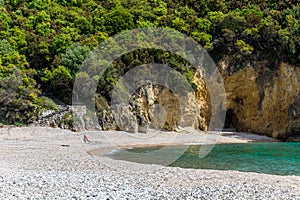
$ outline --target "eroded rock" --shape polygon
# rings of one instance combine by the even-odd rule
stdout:
[[[138,132],[138,124],[136,116],[133,114],[132,109],[130,105],[120,104],[116,104],[118,105],[114,105],[113,111],[114,119],[115,120],[117,125],[120,130],[125,131],[132,133],[134,133]]]
[[[291,120],[289,115],[297,117],[298,115],[298,108],[294,102],[300,90],[300,69],[294,66],[282,63],[278,70],[271,71],[266,66],[256,70],[252,66],[239,71],[235,74],[230,76],[226,76],[224,80],[227,94],[227,110],[230,110],[234,115],[235,125],[237,130],[267,135],[276,138],[286,138],[291,130],[299,130],[295,124],[295,120]]]

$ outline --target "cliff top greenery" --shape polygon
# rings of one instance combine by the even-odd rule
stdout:
[[[271,68],[283,61],[299,66],[300,48],[300,5],[297,0],[136,0],[33,0],[29,1],[21,0],[0,0],[0,123],[26,123],[44,109],[48,109],[54,106],[44,98],[40,98],[41,93],[52,93],[65,102],[70,102],[72,86],[78,69],[90,51],[107,38],[123,31],[135,28],[150,27],[167,27],[175,29],[191,37],[205,47],[216,62],[227,56],[232,58],[233,71],[243,67],[244,60],[251,61],[267,60]],[[182,59],[170,55],[166,51],[162,56],[160,51],[155,51],[150,49],[123,55],[106,73],[97,91],[108,100],[112,88],[119,76],[132,66],[143,63],[154,62],[169,63],[190,78],[192,75],[189,69],[184,69],[185,63]],[[81,74],[83,79],[85,74]]]

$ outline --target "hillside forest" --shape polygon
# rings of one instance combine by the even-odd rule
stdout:
[[[178,0],[30,0],[0,0],[0,123],[5,124],[23,125],[34,121],[42,111],[50,109],[57,109],[56,105],[43,94],[50,94],[67,104],[71,103],[73,84],[76,77],[86,78],[87,74],[77,72],[79,67],[92,50],[108,38],[126,30],[147,27],[165,27],[174,29],[193,38],[206,49],[216,63],[226,56],[230,56],[230,69],[225,72],[229,75],[233,74],[244,67],[243,62],[250,61],[267,60],[269,68],[276,69],[278,63],[285,62],[298,66],[300,58],[300,4],[298,0]],[[100,112],[110,100],[111,91],[120,76],[133,67],[145,63],[167,63],[190,79],[195,71],[181,58],[168,52],[164,52],[153,49],[142,49],[125,54],[117,59],[101,79],[97,88],[96,107]]]

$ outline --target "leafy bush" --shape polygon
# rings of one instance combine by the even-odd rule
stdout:
[[[39,103],[43,109],[48,110],[58,110],[58,108],[54,101],[45,96],[41,96],[39,99]]]
[[[236,43],[235,43],[238,48],[242,54],[248,55],[252,53],[254,49],[253,47],[246,43],[242,40],[237,40]]]
[[[90,52],[90,48],[86,46],[75,43],[71,47],[66,50],[66,53],[61,55],[62,65],[67,68],[72,76],[73,77],[75,77],[75,75],[79,69],[85,59]]]
[[[28,120],[36,118],[39,112],[42,108],[40,100],[37,95],[41,94],[39,90],[34,88],[34,80],[31,80],[31,85],[27,85],[25,79],[32,79],[26,76],[26,74],[22,74],[20,70],[16,68],[12,68],[10,74],[4,77],[0,77],[0,123],[7,123],[11,124],[20,123],[24,123],[24,124],[28,123]]]
[[[51,92],[64,101],[70,103],[74,79],[77,75],[78,69],[90,51],[107,38],[126,30],[144,27],[160,27],[173,28],[192,37],[209,51],[215,61],[230,56],[235,71],[239,70],[245,62],[252,59],[269,61],[269,67],[274,66],[282,61],[288,62],[299,66],[300,44],[300,3],[295,0],[274,0],[270,1],[260,0],[149,0],[142,1],[134,0],[120,0],[97,1],[93,0],[77,1],[73,0],[53,1],[36,0],[32,1],[26,0],[18,1],[14,0],[6,1],[0,0],[0,62],[1,92],[2,118],[8,117],[9,122],[24,122],[43,106],[47,107],[48,103],[39,102],[39,84],[42,92]],[[186,61],[167,52],[146,49],[142,44],[139,51],[129,53],[116,60],[100,79],[97,92],[104,98],[109,101],[111,91],[117,82],[119,77],[135,66],[151,62],[167,64],[191,79],[193,72],[192,68],[186,69]],[[96,77],[88,77],[87,74],[82,73],[77,76],[82,80],[94,80]],[[137,35],[136,38],[128,38],[142,41],[145,36]],[[82,85],[87,88],[91,87],[91,81]],[[15,80],[15,85],[9,88],[5,84],[13,84]],[[4,101],[8,96],[12,100]],[[170,37],[170,42],[177,40]],[[22,78],[18,78],[17,74],[21,74]],[[103,60],[99,62],[107,62]]]

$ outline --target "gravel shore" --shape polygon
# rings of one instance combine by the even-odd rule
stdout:
[[[113,149],[132,145],[136,146],[146,144],[141,135],[137,135],[134,140],[131,135],[120,137],[121,132],[104,132],[100,134],[92,132],[73,133],[65,130],[46,128],[26,128],[0,128],[0,199],[300,199],[300,176],[281,176],[231,171],[184,169],[173,167],[166,167],[158,165],[148,165],[110,159],[102,154]],[[251,135],[235,134],[227,134],[227,136],[218,136],[218,143],[227,142],[267,141],[269,139]],[[164,133],[147,139],[147,144],[167,144],[176,133]],[[172,139],[171,142],[186,143],[191,142],[191,137],[194,143],[201,143],[203,137],[196,138],[191,134],[184,134],[177,140]],[[83,144],[82,140],[84,133],[92,141],[88,144]],[[210,138],[205,141],[214,140]]]

